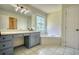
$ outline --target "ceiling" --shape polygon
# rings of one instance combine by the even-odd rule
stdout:
[[[61,4],[31,4],[31,6],[32,6],[43,11],[47,13],[50,13],[61,9]]]
[[[52,13],[53,12],[61,9],[61,4],[29,4],[33,7],[39,9],[44,12],[47,13]],[[16,14],[14,7],[9,4],[0,4],[0,9],[5,10],[12,12],[15,12]],[[29,15],[31,14],[26,14]]]
[[[2,10],[12,12],[18,14],[23,15],[25,14],[20,14],[20,13],[15,11],[15,7],[14,4],[0,4],[0,10]],[[26,15],[30,16],[32,14],[28,13]]]
[[[15,11],[13,9],[15,8],[13,7],[8,4],[0,4],[0,9],[2,10],[13,11]]]

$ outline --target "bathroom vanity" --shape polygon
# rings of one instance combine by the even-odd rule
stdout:
[[[23,45],[27,48],[31,48],[35,46],[40,44],[41,40],[40,42],[41,38],[40,37],[40,32],[28,31],[22,31],[16,32],[18,31],[14,32],[9,32],[5,31],[7,32],[0,32],[0,55],[13,55],[14,53],[14,48],[13,44],[16,44],[13,42],[14,38],[16,38],[18,36],[23,36],[24,44]]]

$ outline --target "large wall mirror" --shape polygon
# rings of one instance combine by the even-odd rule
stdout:
[[[9,17],[9,29],[17,29],[17,19],[13,17]]]

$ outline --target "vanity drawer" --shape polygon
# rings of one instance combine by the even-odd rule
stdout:
[[[24,36],[29,36],[30,34],[31,33],[28,33],[24,34]]]
[[[0,36],[0,42],[3,41],[12,40],[12,36],[10,35],[6,35],[4,36]]]
[[[0,55],[13,55],[13,48],[7,48],[9,49],[0,50]]]
[[[12,36],[15,38],[22,37],[23,37],[23,34],[16,34]]]
[[[6,41],[4,42],[0,42],[0,50],[3,49],[7,48],[12,47],[12,41]]]

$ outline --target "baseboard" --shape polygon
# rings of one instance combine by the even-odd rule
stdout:
[[[39,43],[33,46],[29,47],[24,46],[28,49],[32,48],[39,45],[40,45],[40,43]]]
[[[24,44],[14,47],[14,49],[24,46]]]
[[[32,48],[36,46],[40,45],[40,43],[37,44],[33,46],[29,47],[24,46],[25,45],[24,44],[14,47],[14,49],[18,48],[23,46],[26,47],[28,49]]]

